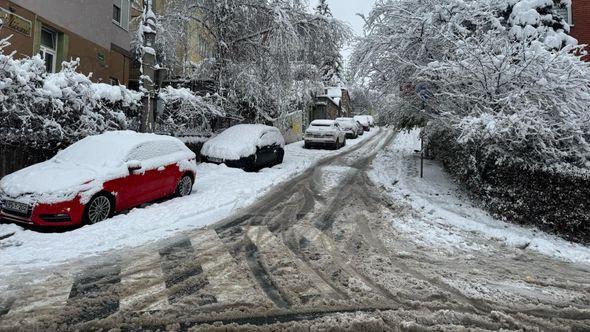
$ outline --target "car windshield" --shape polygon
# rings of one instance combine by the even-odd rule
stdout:
[[[331,127],[331,125],[327,124],[312,124],[314,123],[310,124],[314,127]]]
[[[95,139],[88,138],[80,141],[59,152],[52,160],[59,163],[68,163],[98,167],[105,166],[116,166],[122,164],[127,153],[122,146],[114,146],[110,144],[101,144]]]

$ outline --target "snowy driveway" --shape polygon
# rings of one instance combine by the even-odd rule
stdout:
[[[303,149],[303,143],[299,142],[288,145],[285,149],[286,153],[284,163],[271,169],[265,169],[258,173],[247,173],[241,170],[229,168],[223,165],[199,164],[194,193],[190,197],[175,199],[133,210],[96,225],[86,226],[68,233],[49,234],[34,232],[12,224],[0,224],[0,276],[39,267],[47,267],[73,259],[82,259],[89,256],[97,256],[104,252],[116,249],[135,247],[164,239],[180,232],[205,226],[223,219],[251,204],[275,186],[294,177],[311,167],[320,160],[349,150],[373,137],[378,131],[374,130],[370,133],[356,140],[349,140],[346,147],[339,151]],[[13,233],[11,237],[2,238]]]

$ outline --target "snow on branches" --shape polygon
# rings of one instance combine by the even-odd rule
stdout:
[[[224,116],[224,110],[220,107],[221,101],[218,96],[196,96],[191,90],[184,88],[174,88],[169,86],[159,91],[159,95],[164,103],[163,113],[159,115],[156,122],[156,131],[160,133],[168,133],[174,136],[181,136],[197,134],[212,131],[209,125],[211,118]]]
[[[63,63],[61,72],[47,74],[43,60],[38,56],[22,59],[14,59],[12,55],[0,54],[0,138],[3,143],[33,147],[54,148],[69,144],[86,136],[110,130],[124,129],[128,126],[124,111],[132,111],[138,106],[140,95],[123,87],[92,83],[89,77],[76,72],[79,60]]]
[[[575,45],[576,41],[568,35],[569,27],[553,8],[568,4],[564,0],[383,0],[378,2],[367,19],[367,36],[358,44],[353,57],[353,65],[358,76],[367,78],[371,87],[390,97],[394,102],[384,118],[393,119],[397,125],[414,126],[428,122],[427,133],[434,134],[439,131],[448,131],[463,148],[479,160],[490,160],[527,169],[541,169],[567,173],[589,172],[590,168],[590,114],[586,111],[590,101],[590,66],[581,60],[582,49]]]
[[[322,83],[322,72],[314,68],[321,68],[329,57],[334,64],[334,49],[338,53],[340,47],[350,34],[350,29],[341,22],[331,17],[312,13],[306,1],[280,0],[265,1],[253,0],[197,1],[187,0],[170,0],[158,19],[160,23],[158,28],[157,51],[161,63],[168,68],[173,68],[173,74],[183,79],[215,81],[218,95],[224,98],[224,106],[229,116],[255,122],[272,122],[293,111],[293,104],[301,105],[308,101],[315,90],[300,94],[302,87],[315,87],[310,80]],[[304,67],[313,67],[314,78],[307,76],[304,81],[297,81],[298,70]],[[293,102],[293,90],[302,98]],[[194,64],[205,57],[206,66]]]

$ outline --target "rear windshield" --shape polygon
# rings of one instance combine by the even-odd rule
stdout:
[[[311,126],[318,127],[331,127],[331,125],[329,124],[319,123],[321,124],[313,123],[312,122]]]

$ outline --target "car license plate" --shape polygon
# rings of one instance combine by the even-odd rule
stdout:
[[[212,162],[217,163],[222,163],[223,161],[223,159],[219,158],[208,157],[210,158],[208,159]]]
[[[8,210],[14,211],[22,213],[28,213],[29,209],[29,205],[23,203],[11,201],[5,201],[3,205],[4,208]]]

